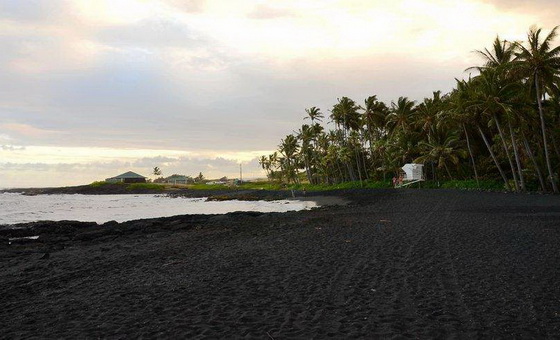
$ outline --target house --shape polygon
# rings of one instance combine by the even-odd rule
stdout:
[[[130,171],[114,177],[108,178],[104,181],[111,183],[146,183],[146,177],[140,175],[136,173]]]
[[[182,175],[174,174],[164,179],[165,184],[166,183],[175,184],[186,184],[194,182],[192,178],[191,177]]]

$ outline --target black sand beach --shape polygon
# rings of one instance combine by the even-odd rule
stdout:
[[[398,336],[409,338],[560,338],[560,197],[554,196],[431,190],[369,190],[329,193],[350,200],[350,205],[287,213],[236,213],[210,216],[194,215],[104,225],[70,222],[33,224],[21,229],[0,229],[0,285],[2,289],[0,308],[1,338],[149,337],[174,338],[376,338]],[[8,238],[39,235],[39,240],[15,241],[9,246]]]

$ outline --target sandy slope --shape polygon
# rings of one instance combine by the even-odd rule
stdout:
[[[286,214],[230,214],[223,216],[187,216],[103,226],[71,223],[52,225],[37,225],[18,231],[0,230],[0,286],[3,292],[0,313],[3,337],[146,337],[233,338],[337,338],[403,335],[407,337],[538,337],[560,338],[560,197],[432,190],[345,191],[338,194],[354,201],[353,205]],[[40,234],[40,240],[7,245],[6,237]]]

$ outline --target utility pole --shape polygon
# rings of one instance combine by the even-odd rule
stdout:
[[[242,163],[239,164],[240,168],[240,181],[241,183],[243,179],[242,176]]]

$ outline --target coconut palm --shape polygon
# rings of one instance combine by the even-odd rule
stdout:
[[[324,117],[319,108],[318,108],[314,106],[312,107],[304,110],[307,114],[307,116],[303,118],[306,119],[310,119],[312,124],[312,125],[316,122],[314,121],[322,122],[322,118],[324,118]]]
[[[390,113],[387,118],[387,125],[390,129],[392,133],[399,131],[407,131],[413,123],[413,115],[416,110],[415,106],[415,102],[410,100],[406,97],[399,97],[396,103],[392,101],[391,106]]]
[[[552,188],[554,193],[558,193],[558,189],[552,168],[548,147],[545,118],[543,110],[542,99],[546,92],[546,88],[552,86],[558,82],[558,78],[560,74],[560,46],[553,48],[551,44],[557,35],[557,25],[541,42],[540,37],[542,29],[534,27],[531,28],[528,34],[528,48],[516,41],[515,46],[520,50],[516,54],[515,64],[521,72],[526,75],[535,92],[539,114],[543,144],[544,154]]]
[[[502,120],[507,119],[508,114],[512,114],[513,106],[513,101],[520,89],[520,83],[509,81],[503,77],[500,71],[496,69],[484,69],[478,77],[474,77],[473,81],[477,94],[471,102],[471,106],[479,111],[487,120],[495,125],[498,131],[505,155],[510,166],[516,191],[519,191],[519,186],[518,173],[514,166],[510,153],[506,144],[506,137],[503,131],[502,124]]]
[[[415,159],[414,162],[424,163],[425,162],[435,162],[438,169],[445,169],[448,176],[451,180],[453,178],[449,169],[449,164],[452,164],[456,166],[460,163],[460,159],[466,157],[467,152],[462,147],[461,142],[457,134],[453,133],[448,133],[450,131],[436,130],[433,137],[430,141],[424,141],[420,142],[419,146],[422,151],[423,155]]]
[[[500,40],[498,35],[493,42],[493,46],[491,51],[486,48],[483,50],[474,50],[484,61],[484,66],[477,66],[468,68],[467,70],[475,69],[479,71],[482,71],[486,69],[492,69],[509,67],[511,66],[511,62],[515,56],[515,50],[516,46],[515,44],[504,40]]]
[[[287,135],[283,140],[282,138],[281,143],[279,146],[279,151],[283,156],[280,160],[283,172],[286,175],[288,182],[292,181],[297,184],[298,180],[297,172],[298,166],[296,157],[299,147],[297,138],[293,135]]]

